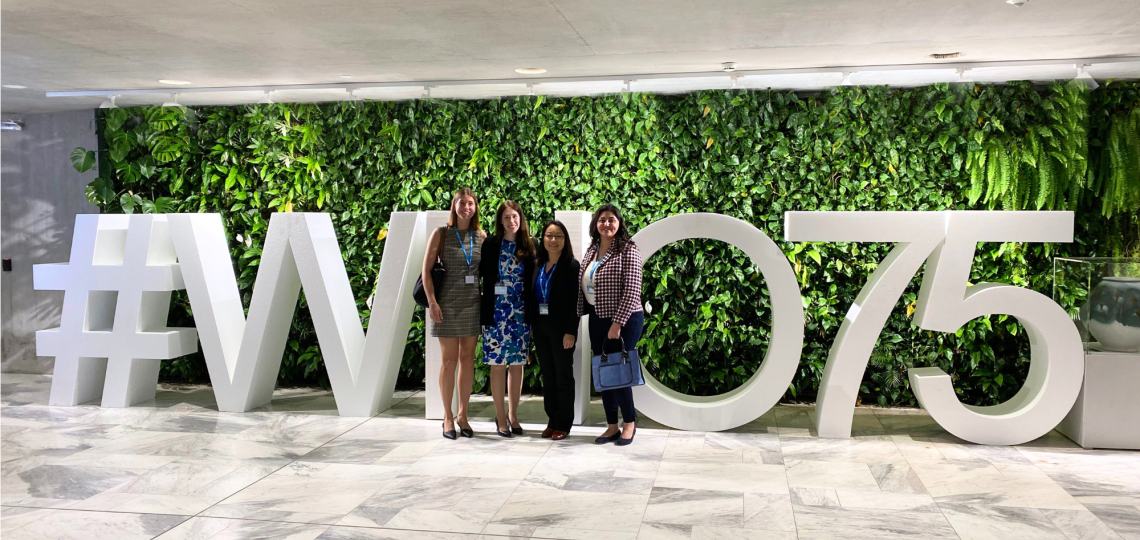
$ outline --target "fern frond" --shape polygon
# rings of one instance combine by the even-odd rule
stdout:
[[[1001,157],[1004,152],[999,142],[993,142],[987,152],[987,159],[986,178],[987,182],[986,191],[983,201],[992,207],[992,202],[995,198],[996,188],[1000,181]]]
[[[1010,156],[1018,149],[1014,146],[1010,145],[1010,147],[1002,149],[999,153],[999,182],[995,192],[995,197],[999,197],[1007,193],[1010,185],[1010,179],[1012,171],[1011,162],[1015,161]]]
[[[970,170],[970,181],[969,202],[971,206],[975,204],[982,195],[984,186],[984,169],[983,165],[985,153],[984,149],[974,153],[972,158],[968,158],[968,163],[972,163],[969,168]]]
[[[1054,184],[1052,160],[1047,154],[1043,153],[1037,160],[1038,164],[1038,190],[1036,206],[1038,210],[1048,207],[1051,209],[1051,203],[1052,191]]]
[[[1019,180],[1019,185],[1016,206],[1019,210],[1028,208],[1031,189],[1034,183],[1034,177],[1031,173],[1036,171],[1035,167],[1032,171],[1026,170],[1023,178]]]

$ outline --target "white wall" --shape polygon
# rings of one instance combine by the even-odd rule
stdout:
[[[83,174],[77,173],[70,163],[70,152],[79,145],[93,151],[97,144],[93,110],[79,112],[27,115],[4,115],[5,119],[21,120],[25,124],[22,131],[3,131],[0,142],[0,254],[12,260],[13,271],[0,274],[0,320],[2,324],[2,362],[0,372],[51,373],[54,362],[52,358],[35,356],[35,331],[58,326],[64,292],[36,291],[32,290],[32,264],[68,261],[76,213],[99,213],[85,198],[85,186],[98,175],[95,169]]]

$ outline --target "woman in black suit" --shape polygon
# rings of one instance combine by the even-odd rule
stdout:
[[[533,293],[527,296],[527,317],[532,329],[536,351],[542,375],[545,411],[548,417],[548,425],[541,437],[559,440],[566,438],[572,426],[574,415],[575,386],[573,372],[573,357],[580,320],[577,311],[579,264],[574,257],[567,229],[560,221],[552,221],[544,226],[539,237],[541,241],[534,270],[530,282]]]

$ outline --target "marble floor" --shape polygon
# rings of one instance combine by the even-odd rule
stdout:
[[[858,408],[850,440],[819,439],[812,431],[813,407],[779,406],[754,422],[729,432],[676,432],[644,419],[632,446],[593,445],[601,425],[576,428],[568,439],[556,443],[537,437],[545,422],[540,398],[527,398],[519,410],[527,435],[505,440],[492,433],[492,404],[484,397],[471,406],[476,439],[443,440],[438,422],[423,420],[423,392],[402,392],[396,405],[372,418],[339,418],[331,394],[314,389],[279,389],[270,405],[246,414],[218,413],[208,387],[163,385],[155,401],[125,409],[46,407],[49,377],[5,374],[0,382],[0,454],[2,474],[0,526],[5,540],[71,538],[87,540],[279,538],[292,539],[418,539],[459,540],[509,538],[590,539],[890,539],[913,538],[988,539],[1140,539],[1140,452],[1083,450],[1055,432],[1021,447],[982,447],[955,439],[919,410]],[[592,418],[604,418],[599,403],[592,404]]]

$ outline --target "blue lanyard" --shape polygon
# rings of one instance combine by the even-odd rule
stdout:
[[[504,261],[501,257],[500,253],[499,270],[499,280],[504,282],[508,272],[510,264],[510,260],[515,256],[512,249],[509,257]],[[505,247],[509,241],[503,241],[503,247]],[[513,246],[515,245],[512,241],[511,244]]]
[[[470,232],[469,240],[470,238],[470,252],[463,245],[462,239],[457,229],[453,229],[459,241],[459,244],[463,253],[469,270],[470,270],[474,251],[474,234]]]
[[[595,261],[591,263],[590,270],[590,279],[592,280],[594,279],[594,275],[599,266],[600,266],[598,261]]]
[[[544,263],[540,269],[538,280],[539,290],[541,303],[548,303],[549,295],[549,288],[553,273],[557,265],[557,263],[551,267],[549,275],[546,272]]]

